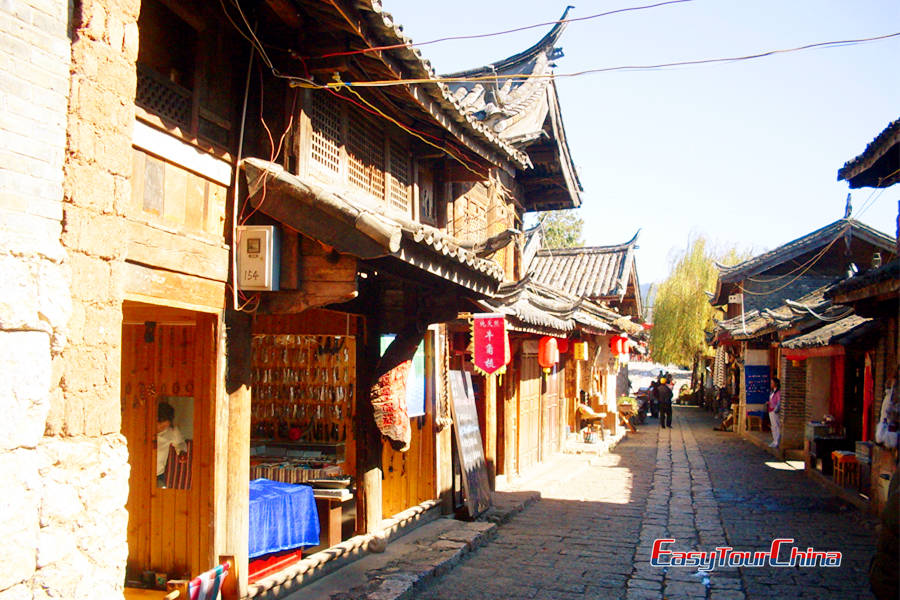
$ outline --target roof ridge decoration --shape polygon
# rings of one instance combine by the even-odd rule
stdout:
[[[642,229],[638,229],[634,236],[629,240],[620,244],[589,246],[570,247],[558,248],[542,248],[538,250],[538,255],[558,255],[588,253],[604,253],[625,251],[635,246],[640,233]]]

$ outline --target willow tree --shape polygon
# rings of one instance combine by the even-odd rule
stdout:
[[[653,308],[653,326],[650,339],[650,351],[655,361],[666,364],[691,365],[697,352],[707,350],[706,332],[712,328],[714,310],[705,291],[714,291],[718,275],[718,271],[714,263],[735,264],[742,260],[735,249],[722,253],[714,254],[707,240],[701,236],[689,243],[688,247],[676,261],[668,278],[659,285]]]

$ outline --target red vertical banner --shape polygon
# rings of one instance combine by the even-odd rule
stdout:
[[[871,425],[871,420],[872,406],[874,402],[874,381],[872,369],[872,360],[871,353],[867,352],[865,358],[863,396],[862,427],[862,440],[867,441],[874,438]]]
[[[505,320],[502,314],[490,313],[480,313],[473,315],[473,331],[472,335],[473,345],[473,360],[474,366],[477,371],[486,375],[491,375],[497,373],[503,373],[508,362],[508,347],[506,339]]]

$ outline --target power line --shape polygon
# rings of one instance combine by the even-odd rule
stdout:
[[[412,42],[374,47],[370,47],[363,49],[328,53],[314,58],[328,58],[376,52],[401,48],[419,47],[449,41],[477,39],[500,36],[546,26],[583,21],[628,12],[649,9],[669,5],[690,2],[695,0],[670,0],[653,4],[613,10],[586,16],[567,19],[554,20],[496,32],[443,37],[423,42],[416,43]]]
[[[625,65],[590,69],[569,73],[522,74],[512,75],[488,75],[464,77],[446,77],[364,81],[350,82],[345,81],[321,84],[312,83],[307,80],[298,80],[292,84],[300,87],[321,88],[349,86],[356,87],[387,87],[391,86],[432,83],[468,83],[499,80],[521,82],[531,79],[554,79],[579,77],[585,75],[621,71],[659,70],[676,67],[735,62],[754,60],[771,56],[796,52],[817,48],[854,45],[900,37],[900,32],[870,37],[813,43],[791,48],[771,50],[748,55],[669,62],[649,65]]]

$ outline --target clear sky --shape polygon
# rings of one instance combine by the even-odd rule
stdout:
[[[567,137],[585,192],[580,215],[584,220],[587,246],[626,242],[640,227],[638,270],[642,283],[662,280],[667,276],[674,250],[684,249],[692,235],[704,234],[721,247],[734,246],[757,253],[780,245],[842,217],[848,185],[835,180],[838,168],[855,156],[900,113],[900,37],[868,44],[811,50],[750,61],[659,70],[597,74],[557,81]],[[900,32],[900,0],[697,0],[569,24],[559,43],[566,55],[557,61],[557,74],[596,68],[744,55],[819,42],[857,38]],[[554,20],[562,14],[567,3],[542,0],[382,0],[385,8],[416,43],[446,36],[491,32]],[[529,47],[549,30],[549,26],[503,36],[426,45],[420,49],[440,73],[486,65]],[[900,184],[874,197],[869,188],[853,192],[854,217],[895,236]],[[570,18],[650,3],[654,0],[579,0]],[[857,213],[869,198],[877,198],[863,214]]]

